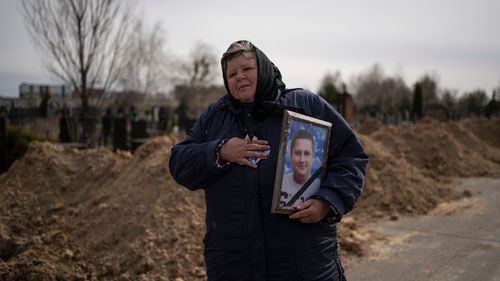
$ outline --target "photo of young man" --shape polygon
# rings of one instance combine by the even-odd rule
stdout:
[[[312,134],[308,131],[304,129],[301,129],[293,135],[290,146],[290,159],[292,170],[293,171],[283,176],[280,203],[283,205],[288,203],[291,198],[295,196],[295,195],[311,177],[311,169],[315,161],[316,149],[316,143]],[[315,179],[306,190],[292,206],[298,205],[306,200],[311,196],[319,189],[320,183],[320,179]]]

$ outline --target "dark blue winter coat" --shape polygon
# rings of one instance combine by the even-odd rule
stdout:
[[[245,138],[245,134],[237,117],[230,96],[226,95],[213,104],[204,112],[188,134],[187,139],[173,147],[170,160],[170,170],[173,177],[178,183],[192,190],[201,188],[205,190],[206,204],[206,234],[204,239],[206,268],[209,280],[268,280],[272,281],[315,280],[320,281],[341,280],[342,271],[338,256],[335,223],[304,224],[297,220],[291,220],[287,215],[270,213],[276,171],[282,121],[282,114],[278,109],[258,120],[260,124],[256,133],[259,139],[267,140],[271,148],[271,152],[268,158],[259,162],[256,169],[235,164],[220,169],[216,164],[216,146],[224,139],[235,137]],[[319,191],[316,195],[325,199],[343,215],[353,208],[362,191],[368,158],[359,140],[345,121],[330,105],[317,95],[301,89],[280,91],[274,99],[275,104],[290,108],[297,108],[304,114],[333,123],[326,172]]]

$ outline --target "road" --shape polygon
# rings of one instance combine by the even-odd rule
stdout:
[[[396,221],[390,221],[368,225],[367,227],[388,236],[388,241],[376,243],[373,247],[373,251],[368,257],[358,260],[350,265],[346,272],[348,281],[402,281],[425,280],[456,281],[469,280],[486,281],[500,281],[500,178],[471,178],[454,181],[453,187],[460,191],[466,189],[472,192],[473,196],[467,199],[449,204],[442,205],[429,215],[415,218],[403,218]]]

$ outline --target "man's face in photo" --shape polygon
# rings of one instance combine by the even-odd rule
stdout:
[[[302,138],[298,138],[295,142],[291,152],[291,162],[293,170],[294,178],[297,179],[301,179],[306,180],[310,177],[310,173],[314,158],[313,144],[310,139]]]

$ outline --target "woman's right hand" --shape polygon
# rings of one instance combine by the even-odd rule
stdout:
[[[223,160],[247,166],[253,168],[257,168],[257,165],[251,162],[248,158],[254,157],[263,159],[267,158],[268,153],[262,152],[271,149],[266,140],[255,140],[251,141],[235,137],[229,140],[221,147],[220,152],[220,158]]]

